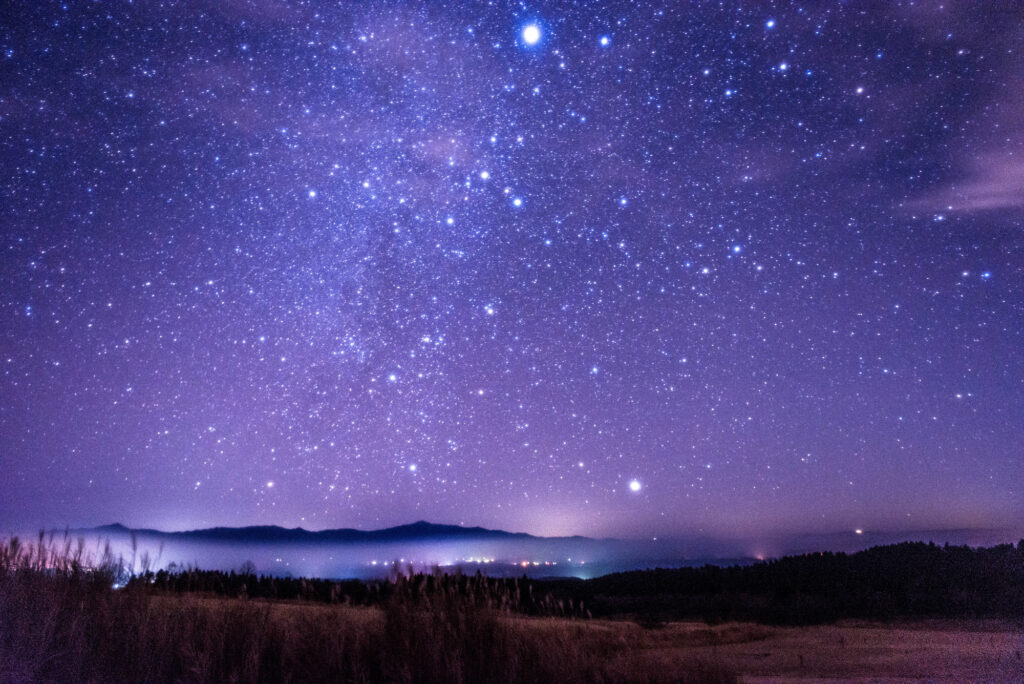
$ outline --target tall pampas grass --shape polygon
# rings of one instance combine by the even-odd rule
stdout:
[[[127,682],[150,681],[211,682],[472,682],[733,681],[731,674],[701,662],[685,672],[659,670],[644,664],[624,631],[590,629],[583,606],[533,598],[532,588],[518,581],[494,580],[478,575],[415,574],[396,568],[390,582],[373,588],[375,607],[355,607],[340,603],[255,599],[222,597],[204,593],[176,593],[160,587],[171,584],[166,573],[153,573],[150,560],[115,556],[108,545],[91,555],[83,542],[67,535],[42,535],[32,544],[13,538],[0,543],[0,682]],[[308,594],[314,595],[314,583],[307,583]],[[243,575],[250,582],[265,578]]]

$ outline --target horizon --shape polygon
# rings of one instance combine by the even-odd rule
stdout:
[[[216,525],[192,528],[168,529],[128,525],[118,521],[96,525],[73,527],[45,527],[32,531],[52,534],[68,531],[75,533],[88,532],[112,528],[132,532],[147,532],[165,535],[183,535],[213,531],[243,531],[257,529],[273,529],[289,532],[304,532],[314,534],[343,531],[371,534],[399,529],[423,527],[436,528],[453,528],[528,537],[545,540],[583,538],[595,541],[647,542],[652,539],[651,535],[633,537],[593,536],[576,533],[552,535],[540,535],[520,530],[489,527],[464,523],[435,522],[421,519],[415,521],[377,528],[341,527],[308,528],[300,525],[292,527],[274,524],[244,525]],[[883,537],[898,538],[905,535],[909,541],[926,535],[935,535],[937,539],[950,534],[1001,535],[1012,544],[1024,537],[1024,525],[992,527],[876,529],[809,529],[785,531],[775,530],[732,535],[718,534],[700,530],[683,530],[674,535],[652,538],[670,542],[691,539],[708,539],[722,541],[781,540],[820,537],[841,537],[869,539]],[[980,544],[967,543],[972,547]]]
[[[418,572],[481,572],[491,577],[568,577],[588,579],[620,572],[657,568],[748,565],[760,561],[826,553],[845,554],[916,543],[945,547],[993,548],[1024,543],[1024,530],[944,530],[895,533],[869,530],[727,538],[697,534],[662,538],[541,537],[509,531],[418,522],[379,530],[310,530],[272,526],[215,528],[175,531],[131,528],[116,524],[84,529],[42,530],[42,543],[56,549],[77,539],[87,558],[113,557],[134,567],[137,557],[152,571],[187,567],[226,572],[245,566],[269,576],[375,580],[387,577],[395,563]],[[342,537],[320,536],[334,531],[350,533]],[[34,535],[26,535],[30,547]]]
[[[153,529],[253,526],[378,529],[424,519],[550,536],[639,539],[701,533],[720,539],[889,530],[1024,529],[1024,59],[1017,5],[762,6],[552,2],[545,6],[371,2],[350,6],[199,0],[193,13],[151,4],[18,4],[2,17],[4,90],[0,95],[0,221],[0,529],[95,526],[114,519]]]

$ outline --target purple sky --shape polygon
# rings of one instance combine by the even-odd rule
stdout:
[[[694,3],[348,3],[194,0],[187,2],[15,2],[0,19],[0,529],[121,522],[167,529],[253,524],[375,528],[425,519],[546,534],[629,535],[1011,526],[1024,524],[1024,29],[1021,3],[737,5],[726,10]]]

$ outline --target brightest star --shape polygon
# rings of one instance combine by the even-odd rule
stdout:
[[[530,24],[523,28],[521,36],[524,42],[529,45],[534,45],[540,40],[541,34],[540,28],[534,24]]]

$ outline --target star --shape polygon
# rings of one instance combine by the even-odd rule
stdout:
[[[536,24],[529,24],[522,28],[521,35],[522,39],[526,45],[536,45],[540,40],[542,35],[540,27]]]

